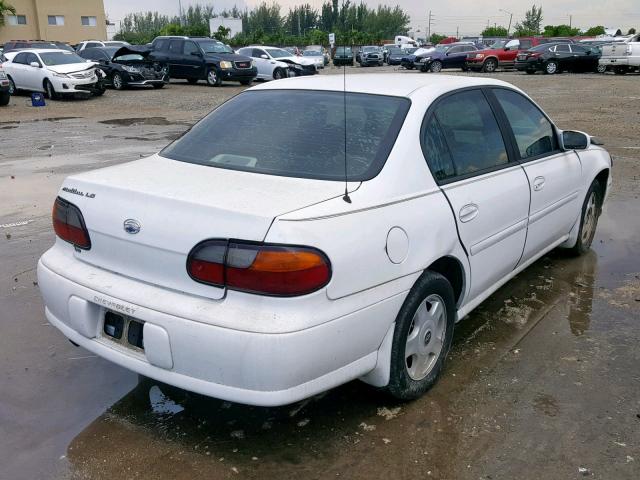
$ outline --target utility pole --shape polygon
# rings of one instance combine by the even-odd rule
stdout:
[[[572,24],[572,16],[573,15],[569,14],[569,26],[571,30]]]
[[[459,26],[457,26],[456,29],[456,39],[459,39]]]
[[[183,23],[183,15],[182,11],[181,0],[178,0],[179,6],[179,14],[180,24],[182,27]]]
[[[505,10],[503,9],[499,9],[499,11],[501,11],[505,13],[510,15],[510,17],[507,32],[507,37],[509,36],[511,24],[512,24],[513,13]]]
[[[301,23],[300,14],[300,10],[298,10],[298,36],[302,35],[301,34]]]
[[[431,37],[432,14],[430,9],[428,16],[428,24],[427,37],[426,41],[429,42]]]

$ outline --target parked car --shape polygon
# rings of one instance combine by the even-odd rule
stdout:
[[[304,52],[311,51],[319,52],[322,54],[323,58],[323,66],[329,65],[330,61],[330,57],[328,52],[323,46],[319,45],[310,45],[306,47],[305,48],[303,53],[302,53],[304,56]]]
[[[201,80],[205,80],[209,86],[219,86],[224,81],[236,81],[243,85],[250,85],[257,74],[257,69],[250,57],[235,54],[233,50],[223,43],[206,37],[168,36],[160,36],[153,39],[151,59],[166,63],[169,67],[170,78],[185,79],[190,83],[194,84]]]
[[[606,69],[611,69],[617,74],[624,74],[640,68],[640,33],[631,37],[626,42],[616,42],[601,46],[602,54],[600,60],[600,64]]]
[[[499,67],[504,68],[513,68],[518,54],[542,43],[547,43],[546,39],[538,37],[524,37],[516,39],[500,39],[488,48],[472,52],[467,55],[466,62],[467,69],[474,71],[481,71],[489,73],[496,71]]]
[[[91,48],[112,47],[117,47],[130,46],[129,42],[121,41],[107,41],[91,40],[87,40],[79,43],[76,47],[76,51],[80,52],[85,49]]]
[[[4,43],[3,52],[6,53],[17,50],[24,49],[34,48],[41,49],[59,49],[59,47],[56,43],[51,41],[33,40],[11,40]]]
[[[275,47],[261,46],[251,46],[242,48],[238,50],[238,54],[252,58],[257,68],[257,78],[263,80],[276,80],[292,76],[297,76],[312,75],[317,73],[314,60],[293,55],[289,51]]]
[[[397,45],[394,43],[386,43],[382,45],[383,60],[386,64],[387,63],[388,55],[390,46],[391,47],[398,47],[401,45]]]
[[[9,80],[5,72],[0,67],[0,106],[5,106],[9,104],[11,95],[11,89]]]
[[[62,96],[75,95],[92,95],[101,96],[104,92],[104,86],[100,78],[96,73],[96,64],[86,60],[75,53],[56,49],[26,49],[3,54],[10,60],[2,64],[10,82],[10,91],[12,95],[17,90],[22,90],[36,92],[44,92],[49,99],[56,99]]]
[[[295,56],[302,56],[302,50],[301,50],[297,47],[284,47],[284,50],[288,51],[290,53]]]
[[[363,46],[358,53],[356,57],[357,62],[363,67],[373,65],[382,66],[384,61],[382,52],[379,46]]]
[[[338,66],[346,65],[353,66],[354,62],[354,58],[353,51],[351,47],[340,46],[336,48],[335,54],[333,60],[333,65]]]
[[[426,53],[433,50],[433,47],[425,48],[419,48],[406,49],[406,54],[402,57],[400,65],[406,69],[411,70],[415,68],[415,61],[417,56],[423,53]]]
[[[542,71],[547,74],[552,74],[559,73],[563,71],[582,72],[598,72],[600,55],[599,51],[582,45],[576,44],[561,43],[559,44],[544,44],[519,54],[516,60],[515,66],[517,70],[532,74],[538,71]]]
[[[164,63],[148,59],[151,51],[145,47],[123,46],[125,47],[107,47],[85,48],[78,53],[81,57],[99,63],[99,68],[104,74],[104,84],[112,86],[118,91],[131,86],[151,86],[156,89],[163,88],[169,81],[168,67]]]
[[[316,69],[323,69],[325,65],[325,59],[323,54],[321,51],[313,50],[305,50],[303,53],[303,58],[306,58],[312,60]]]
[[[611,157],[586,133],[559,130],[539,107],[520,90],[500,80],[449,76],[425,77],[399,74],[356,76],[344,87],[342,75],[288,79],[253,87],[222,104],[165,149],[148,158],[68,177],[61,186],[52,211],[56,242],[38,261],[37,274],[47,321],[76,344],[123,367],[168,384],[229,401],[268,406],[289,404],[358,378],[405,400],[419,397],[437,382],[452,342],[454,326],[491,294],[553,248],[564,247],[579,255],[589,251],[603,204],[611,188]],[[322,132],[322,140],[309,143],[308,132]]]
[[[400,65],[403,58],[408,54],[405,50],[399,47],[392,46],[388,48],[386,59],[386,63],[389,65]]]
[[[452,43],[450,44],[439,44],[430,52],[416,56],[414,63],[415,68],[423,72],[431,71],[432,72],[439,72],[443,69],[452,68],[458,68],[465,69],[465,63],[468,53],[479,50],[473,43]]]

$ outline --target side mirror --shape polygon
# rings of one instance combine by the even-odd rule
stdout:
[[[264,54],[261,54],[260,57],[262,59],[269,59],[268,55]]]
[[[561,146],[564,150],[584,150],[588,148],[591,143],[590,136],[582,132],[576,131],[562,131],[560,136]]]
[[[30,66],[36,68],[41,68],[41,65],[37,62],[32,62],[31,61]]]
[[[195,51],[191,52],[192,57],[193,56],[200,57],[203,55],[198,51]]]
[[[505,46],[504,49],[504,51],[508,51],[512,48],[510,47],[509,47]]]

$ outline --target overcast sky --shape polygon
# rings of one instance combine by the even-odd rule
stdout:
[[[509,15],[500,11],[501,7],[514,13],[514,24],[521,19],[534,0],[512,0],[508,2],[493,0],[462,0],[433,2],[420,0],[391,0],[387,2],[376,0],[365,0],[371,7],[383,3],[393,5],[397,4],[410,14],[412,28],[426,31],[428,10],[431,9],[433,17],[431,31],[443,34],[455,34],[458,27],[460,34],[478,34],[488,23],[508,26]],[[640,31],[640,0],[599,0],[595,1],[575,0],[555,0],[543,5],[543,25],[552,24],[569,23],[569,15],[572,15],[572,25],[582,28],[597,25],[620,28],[626,32],[630,27],[634,27]],[[177,14],[179,0],[138,0],[134,3],[129,0],[104,0],[105,8],[109,19],[116,22],[128,13],[137,11],[156,10],[168,14]],[[218,11],[236,5],[240,8],[256,6],[261,0],[181,0],[183,7],[197,3],[214,5]],[[292,6],[307,3],[319,8],[324,0],[279,0],[283,14]]]

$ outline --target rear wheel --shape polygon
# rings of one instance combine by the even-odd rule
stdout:
[[[198,79],[196,78],[188,78],[187,81],[189,84],[194,85],[198,82]]]
[[[43,84],[45,92],[46,98],[54,100],[58,98],[58,96],[51,82],[47,79],[45,79]]]
[[[9,92],[0,92],[0,106],[4,106],[8,105],[11,96]]]
[[[614,67],[614,73],[618,75],[622,75],[626,74],[628,70],[627,67],[623,66],[616,66],[618,67]]]
[[[526,69],[528,70],[525,70],[527,74],[531,75],[536,73],[536,71],[531,69]]]
[[[435,272],[425,271],[411,290],[397,316],[392,346],[389,384],[386,389],[396,398],[406,400],[418,398],[435,384],[443,368],[453,336],[455,317],[455,305],[453,289],[445,277]]]
[[[607,69],[606,65],[603,65],[599,64],[596,69],[597,73],[601,73],[601,74],[605,73]]]
[[[555,61],[548,61],[545,66],[545,70],[544,70],[546,74],[554,74],[558,72],[558,63]]]
[[[482,71],[488,73],[492,73],[496,71],[498,66],[498,64],[497,60],[493,58],[486,59],[483,65]]]
[[[601,187],[599,181],[594,179],[588,191],[582,206],[580,225],[578,234],[578,238],[574,247],[569,250],[576,255],[581,255],[585,253],[590,249],[596,230],[598,219],[601,213],[602,199]]]
[[[112,80],[112,84],[115,90],[123,90],[125,85],[125,83],[123,79],[121,74],[116,72],[113,76]]]
[[[440,60],[436,60],[432,62],[429,68],[431,72],[436,73],[441,72],[442,68],[442,62],[438,61]]]

